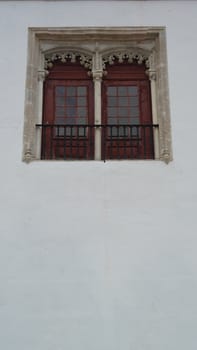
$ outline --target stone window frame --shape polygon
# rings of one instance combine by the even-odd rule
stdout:
[[[81,63],[89,69],[89,74],[91,74],[94,82],[95,124],[100,124],[101,118],[101,86],[102,78],[105,73],[106,62],[113,64],[113,59],[119,57],[120,60],[128,56],[132,59],[137,59],[138,63],[145,62],[150,81],[151,90],[152,110],[153,124],[158,124],[160,127],[155,129],[154,136],[155,160],[162,160],[167,163],[172,160],[170,113],[168,83],[167,57],[166,44],[166,31],[165,27],[75,27],[53,28],[42,28],[28,28],[28,49],[26,82],[25,105],[24,131],[23,148],[23,161],[28,163],[34,160],[40,160],[41,152],[41,130],[35,125],[42,123],[43,99],[43,83],[47,73],[48,65],[53,62],[53,58],[59,53],[60,59],[69,55],[77,56],[80,55]],[[95,160],[100,160],[101,156],[99,148],[100,137],[98,128],[95,137]]]

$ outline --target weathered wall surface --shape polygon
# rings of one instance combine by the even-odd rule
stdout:
[[[0,64],[1,89],[0,98],[0,162],[1,166],[0,229],[0,349],[5,350],[66,350],[196,350],[197,305],[196,300],[197,291],[196,252],[197,170],[196,155],[197,143],[196,132],[197,128],[196,105],[197,3],[192,1],[122,1],[8,2],[0,2],[0,43],[1,47]],[[174,161],[168,165],[158,161],[110,162],[35,162],[28,165],[21,162],[27,49],[27,27],[99,26],[167,26],[167,40],[171,115]]]

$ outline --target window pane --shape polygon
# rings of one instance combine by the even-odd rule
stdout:
[[[75,119],[76,118],[72,118],[68,117],[66,119],[66,124],[72,124],[70,125],[75,124],[76,124]]]
[[[108,124],[111,125],[117,124],[117,118],[109,118],[108,120]]]
[[[138,87],[136,86],[129,86],[128,89],[128,93],[130,96],[133,95],[137,95],[138,93]]]
[[[65,87],[63,86],[56,86],[56,95],[60,95],[61,96],[65,95]]]
[[[128,118],[119,118],[119,122],[120,126],[121,124],[126,125],[124,124],[129,124],[129,122]]]
[[[116,97],[108,97],[108,106],[116,106],[118,101]]]
[[[139,107],[131,107],[129,110],[129,115],[132,117],[139,117]]]
[[[66,119],[61,117],[58,117],[58,115],[55,119],[55,124],[66,124]]]
[[[62,117],[66,116],[66,110],[63,108],[56,108],[56,114],[55,112],[56,117]]]
[[[117,109],[115,108],[110,107],[109,109],[108,107],[108,117],[113,117],[117,116]]]
[[[87,88],[82,86],[83,87],[77,87],[77,95],[80,96],[86,96]]]
[[[77,100],[78,105],[81,106],[86,106],[86,97],[78,97]]]
[[[76,106],[76,97],[68,97],[67,95],[66,100],[66,105],[70,106],[74,106],[72,107]]]
[[[126,97],[120,97],[119,96],[118,101],[119,106],[128,106],[128,98]]]
[[[63,127],[56,127],[55,129],[56,133],[55,131],[56,136],[64,136],[65,130],[65,128]]]
[[[116,96],[116,87],[108,87],[107,90],[107,95],[110,96]]]
[[[70,96],[75,96],[76,94],[76,87],[67,87],[67,95]]]
[[[118,95],[121,96],[127,96],[127,87],[125,86],[121,86],[123,87],[118,87]]]
[[[77,116],[80,117],[87,117],[87,111],[86,107],[82,107],[78,108],[77,112]]]
[[[139,118],[137,117],[131,117],[133,118],[129,118],[130,120],[131,125],[132,124],[137,124],[135,125],[141,124],[139,122]]]
[[[64,106],[65,102],[65,98],[63,97],[56,97],[56,106]]]
[[[82,125],[87,124],[86,119],[87,118],[78,118],[77,120],[77,124],[78,124]]]
[[[82,137],[85,137],[86,135],[86,127],[79,127],[78,131],[78,135]]]
[[[76,114],[76,108],[74,107],[72,108],[68,108],[66,109],[66,113],[67,117],[76,117],[77,112]]]
[[[137,106],[139,104],[139,100],[138,96],[133,96],[128,98],[129,100],[129,105],[132,106]]]
[[[129,115],[128,109],[126,108],[121,108],[121,106],[118,110],[118,113],[119,117],[124,117]]]

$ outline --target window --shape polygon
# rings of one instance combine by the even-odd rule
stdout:
[[[78,28],[57,29],[31,28],[29,32],[29,57],[27,71],[25,122],[24,129],[24,160],[28,162],[34,159],[74,160],[139,159],[160,159],[167,162],[172,159],[167,81],[167,74],[165,44],[165,28],[86,28],[82,31]]]

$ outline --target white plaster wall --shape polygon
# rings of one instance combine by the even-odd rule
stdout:
[[[50,2],[2,1],[0,5],[0,80],[1,84],[0,103],[0,169],[1,184],[0,211],[0,349],[5,350],[197,350],[196,330],[197,326],[197,257],[196,253],[197,235],[197,163],[196,159],[197,139],[196,87],[197,75],[196,63],[197,47],[197,1],[59,1]],[[119,162],[35,162],[28,165],[21,162],[27,44],[27,28],[39,26],[167,26],[167,36],[174,161],[167,166],[163,162],[147,161]]]

